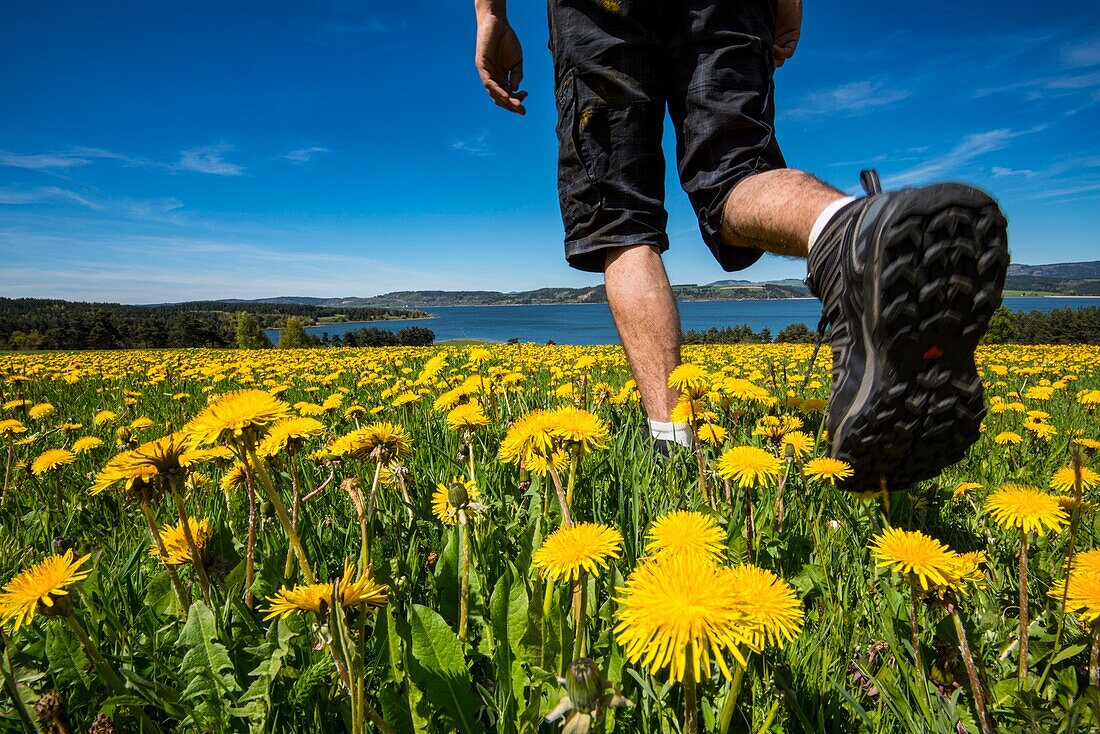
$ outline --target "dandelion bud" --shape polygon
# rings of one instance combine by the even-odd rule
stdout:
[[[117,730],[111,719],[104,714],[100,713],[93,720],[89,730],[89,734],[116,734]]]
[[[577,711],[588,713],[596,709],[601,699],[603,686],[603,678],[600,670],[592,660],[587,658],[581,658],[570,663],[566,676],[566,687],[569,697]]]
[[[792,463],[795,457],[795,453],[794,446],[790,443],[784,443],[784,460],[788,463]]]
[[[52,723],[60,717],[63,711],[64,705],[62,700],[56,691],[49,691],[38,699],[34,707],[35,713],[40,722],[45,724]]]
[[[465,485],[460,482],[454,482],[448,488],[448,501],[451,506],[457,509],[465,508],[469,503],[469,494]]]

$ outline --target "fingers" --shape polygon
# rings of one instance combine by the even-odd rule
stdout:
[[[509,83],[510,91],[514,93],[519,91],[519,88],[523,78],[523,66],[522,61],[514,66],[509,72]]]
[[[483,85],[494,102],[501,108],[523,116],[526,112],[523,102],[528,93],[514,91],[511,80],[494,68],[483,67],[479,65],[479,69]],[[514,84],[518,88],[518,81]]]

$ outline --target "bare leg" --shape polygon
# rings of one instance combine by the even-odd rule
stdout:
[[[658,249],[654,246],[640,245],[609,250],[606,258],[605,279],[608,301],[647,415],[651,420],[667,422],[677,399],[677,393],[667,386],[668,375],[680,362],[681,329],[677,307]]]
[[[755,174],[744,179],[735,187],[725,202],[722,232],[723,240],[730,245],[755,248],[776,254],[806,258],[808,238],[815,221],[828,205],[845,195],[807,173],[791,169],[781,169]]]

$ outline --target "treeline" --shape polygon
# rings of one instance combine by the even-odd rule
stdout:
[[[1014,312],[1003,306],[993,314],[984,342],[989,343],[1039,344],[1100,344],[1100,307],[1077,308],[1061,308],[1046,312],[1035,311],[1027,312]]]
[[[240,346],[240,317],[248,317],[248,329],[262,333],[262,329],[284,327],[292,319],[303,325],[323,319],[372,320],[425,316],[422,312],[377,308],[345,308],[320,307],[296,304],[244,303],[204,301],[152,306],[137,306],[107,303],[90,303],[43,299],[18,299],[0,298],[0,349],[33,350],[65,350],[147,348],[227,347]],[[250,346],[263,346],[253,333]]]
[[[683,344],[721,344],[754,343],[810,343],[816,342],[816,333],[810,330],[806,324],[799,322],[784,327],[773,339],[771,331],[767,326],[757,332],[747,325],[720,328],[714,327],[704,331],[690,330],[683,335]]]
[[[395,332],[375,327],[367,327],[347,332],[341,335],[330,335],[327,331],[318,336],[305,332],[300,323],[292,317],[280,332],[278,347],[283,348],[346,347],[432,346],[436,337],[433,330],[422,327],[407,327]]]

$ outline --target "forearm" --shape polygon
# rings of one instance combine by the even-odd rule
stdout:
[[[489,17],[495,17],[502,19],[506,19],[506,0],[474,0],[475,10],[478,21]]]

